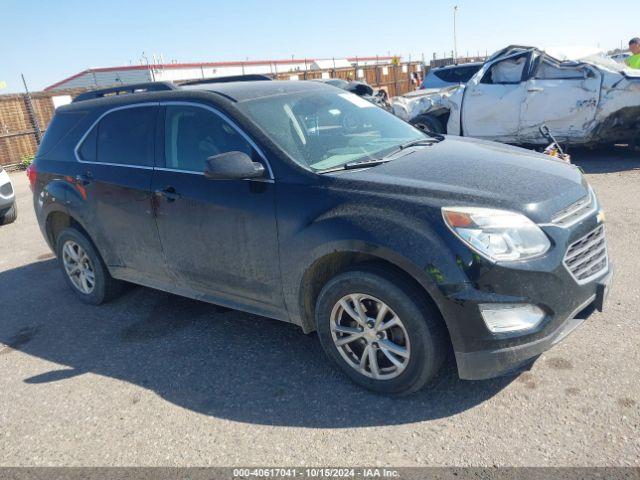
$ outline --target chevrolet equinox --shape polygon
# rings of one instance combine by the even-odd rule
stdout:
[[[354,381],[367,388],[389,394],[407,394],[422,388],[438,371],[452,349],[461,379],[484,379],[520,370],[572,331],[593,311],[602,309],[612,274],[605,238],[604,217],[595,194],[578,168],[534,152],[494,143],[425,133],[357,96],[322,83],[228,79],[177,86],[161,82],[87,92],[56,111],[29,173],[39,227],[58,260],[70,289],[84,302],[97,305],[116,297],[125,281],[300,325],[305,333],[317,331],[322,347],[332,362]]]

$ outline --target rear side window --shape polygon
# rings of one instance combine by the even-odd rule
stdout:
[[[82,144],[78,152],[79,156],[81,160],[86,161],[95,162],[97,159],[97,128],[93,128],[89,134],[85,139]]]
[[[82,161],[105,163],[130,166],[154,166],[154,137],[157,107],[150,106],[148,107],[134,107],[113,111],[104,116],[94,128],[88,134],[78,150],[79,157]]]
[[[166,106],[165,127],[165,156],[166,168],[182,170],[193,172],[204,172],[205,162],[208,157],[223,153],[234,151],[245,152],[248,156],[253,156],[253,148],[243,136],[221,117],[210,110],[193,106],[170,106]]]
[[[476,66],[472,67],[466,67],[459,69],[458,73],[458,77],[460,82],[465,83],[469,82],[474,75],[479,71],[480,67],[479,66]]]
[[[154,166],[154,132],[157,108],[153,107],[140,107],[128,108],[112,112],[105,116],[98,124],[97,141],[97,162],[108,163],[137,166]]]
[[[455,70],[453,69],[445,69],[443,70],[434,72],[435,75],[440,79],[446,82],[452,83],[456,83]]]
[[[567,80],[582,80],[588,77],[589,71],[582,67],[562,67],[554,65],[546,61],[543,61],[536,73],[535,79],[548,80],[564,79]]]

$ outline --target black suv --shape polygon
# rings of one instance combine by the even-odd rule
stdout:
[[[126,281],[297,324],[306,332],[317,331],[325,352],[353,381],[379,392],[402,394],[417,390],[431,380],[452,348],[461,379],[484,379],[519,369],[564,337],[595,309],[601,309],[611,276],[601,211],[595,195],[577,168],[531,151],[471,139],[430,136],[353,94],[317,82],[239,81],[183,85],[156,84],[89,93],[58,109],[30,171],[36,213],[44,236],[55,252],[70,288],[84,301],[97,305],[114,297]]]

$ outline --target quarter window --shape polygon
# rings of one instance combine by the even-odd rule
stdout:
[[[219,154],[234,151],[243,152],[250,156],[255,157],[254,150],[250,144],[240,133],[221,117],[210,110],[194,106],[170,105],[166,107],[165,126],[165,156],[166,168],[197,172],[204,172],[206,158]]]

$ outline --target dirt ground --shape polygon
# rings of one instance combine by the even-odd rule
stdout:
[[[609,250],[617,272],[606,312],[595,315],[559,345],[542,356],[526,374],[480,382],[459,381],[452,365],[428,388],[409,398],[395,399],[378,396],[359,389],[329,367],[315,335],[306,336],[294,326],[139,287],[131,288],[122,298],[101,307],[84,306],[73,297],[38,229],[24,172],[12,174],[18,196],[19,221],[0,230],[0,466],[84,465],[125,466],[230,466],[234,465],[293,466],[416,466],[421,465],[494,466],[640,466],[640,155],[623,151],[573,153],[575,162],[583,168],[606,209]]]

